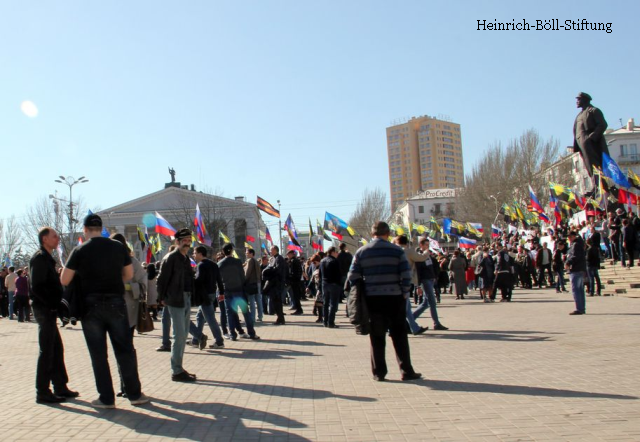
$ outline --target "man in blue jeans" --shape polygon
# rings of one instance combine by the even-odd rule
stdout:
[[[242,263],[239,259],[232,256],[233,248],[233,244],[225,244],[222,250],[225,256],[218,264],[224,287],[225,306],[227,310],[231,340],[236,341],[238,336],[236,329],[238,325],[236,321],[237,316],[232,313],[237,313],[238,307],[242,312],[247,328],[248,334],[242,334],[241,337],[245,339],[257,340],[261,339],[256,334],[248,305],[248,299],[245,292],[246,279]]]
[[[434,330],[444,331],[449,329],[441,324],[438,315],[434,287],[436,280],[434,265],[438,265],[431,256],[425,262],[415,262],[416,269],[420,283],[420,288],[422,291],[422,302],[413,313],[413,319],[416,320],[425,311],[427,307],[430,308],[431,317],[434,323]],[[422,254],[430,255],[429,248],[429,238],[422,238],[419,243]]]
[[[84,221],[84,232],[85,242],[73,250],[70,255],[60,277],[61,285],[68,286],[77,277],[79,283],[77,296],[81,296],[84,307],[82,318],[82,328],[91,358],[99,398],[90,403],[97,408],[115,408],[115,396],[108,362],[107,343],[107,334],[109,336],[121,374],[125,392],[132,405],[139,405],[149,402],[149,398],[142,393],[135,351],[124,298],[125,289],[124,282],[132,279],[134,273],[130,255],[126,247],[119,242],[102,236],[102,220],[97,214],[89,214]]]
[[[188,372],[183,368],[183,360],[186,342],[190,323],[191,297],[194,287],[194,277],[188,252],[191,246],[191,231],[187,229],[180,229],[175,235],[177,248],[165,256],[160,267],[160,272],[157,279],[158,300],[169,311],[173,328],[173,344],[171,350],[171,359],[172,381],[177,382],[195,382],[197,376]]]
[[[199,246],[194,249],[193,257],[197,264],[196,268],[195,283],[195,298],[200,306],[196,318],[196,324],[190,322],[190,331],[193,336],[192,345],[198,345],[201,350],[206,349],[207,337],[203,332],[205,321],[209,324],[209,327],[214,337],[215,341],[210,347],[215,349],[224,347],[224,341],[221,330],[215,316],[216,288],[221,296],[224,296],[225,291],[221,275],[217,264],[207,258],[207,249],[203,246]]]
[[[327,251],[327,256],[321,260],[319,269],[320,275],[320,290],[323,295],[323,314],[324,326],[330,328],[339,328],[335,323],[335,319],[343,287],[341,286],[342,276],[339,263],[337,259],[338,255],[338,249],[332,245]]]
[[[570,231],[568,235],[568,239],[571,245],[567,254],[565,262],[565,267],[570,273],[571,288],[575,303],[576,309],[569,315],[584,315],[586,312],[586,302],[584,284],[584,275],[586,271],[586,256],[584,242],[578,233],[574,231]]]

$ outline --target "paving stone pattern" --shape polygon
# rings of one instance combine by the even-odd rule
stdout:
[[[71,388],[79,390],[82,396],[57,407],[35,404],[34,377],[37,353],[37,325],[0,319],[0,433],[2,441],[128,441],[165,440],[196,441],[550,441],[640,441],[640,346],[639,342],[640,300],[619,296],[587,298],[587,316],[568,316],[573,307],[571,295],[547,290],[515,291],[513,303],[482,304],[474,291],[469,299],[455,301],[447,294],[439,308],[440,318],[452,331],[427,333],[410,339],[413,364],[425,379],[409,383],[401,382],[389,339],[387,357],[390,370],[387,383],[373,382],[370,371],[368,338],[357,336],[345,319],[343,304],[338,319],[339,329],[326,329],[315,324],[307,302],[304,316],[287,316],[288,326],[258,326],[262,341],[227,341],[227,349],[203,351],[187,347],[184,367],[198,376],[197,384],[171,383],[169,354],[153,351],[160,344],[159,331],[135,337],[143,390],[154,399],[151,404],[133,408],[126,399],[117,399],[117,410],[94,410],[88,403],[97,397],[88,353],[80,326],[61,330]],[[110,358],[114,384],[119,384],[115,360]],[[419,323],[432,327],[427,311]]]

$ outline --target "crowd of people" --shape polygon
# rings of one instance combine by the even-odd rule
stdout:
[[[388,224],[379,221],[372,229],[373,240],[352,255],[344,243],[305,259],[291,249],[283,256],[275,244],[269,254],[257,259],[254,249],[245,249],[246,260],[237,259],[233,244],[225,244],[215,257],[209,257],[210,248],[192,244],[192,232],[186,228],[175,233],[175,243],[160,262],[142,263],[135,258],[124,236],[117,233],[108,238],[102,237],[102,219],[93,213],[84,219],[84,242],[73,250],[62,268],[52,256],[61,241],[57,232],[47,226],[37,235],[41,246],[26,268],[5,268],[0,271],[1,314],[10,319],[29,322],[32,314],[38,323],[40,349],[36,377],[36,402],[54,404],[79,395],[68,388],[63,346],[58,327],[59,313],[80,319],[91,359],[99,397],[91,403],[97,408],[114,408],[116,395],[128,399],[136,406],[150,401],[141,389],[134,338],[143,305],[162,326],[162,342],[157,351],[170,353],[171,379],[176,382],[195,382],[198,377],[184,368],[183,360],[186,344],[202,349],[224,349],[226,341],[259,340],[255,327],[272,315],[276,326],[286,325],[284,306],[293,317],[304,314],[303,306],[310,304],[317,323],[329,328],[338,328],[335,317],[346,295],[357,283],[362,285],[370,312],[372,368],[374,380],[384,381],[387,373],[384,350],[387,332],[393,341],[403,380],[420,378],[411,365],[407,334],[420,335],[429,329],[417,323],[428,308],[435,331],[449,330],[439,321],[438,305],[447,293],[462,301],[476,290],[479,301],[493,303],[500,291],[501,302],[512,302],[515,288],[551,288],[566,293],[565,271],[569,277],[576,307],[572,315],[586,314],[585,284],[591,296],[602,295],[602,285],[598,274],[603,257],[631,268],[636,257],[640,219],[619,209],[606,218],[602,215],[576,226],[560,225],[557,230],[506,233],[472,250],[457,249],[450,253],[432,250],[428,236],[412,240],[403,234],[392,239]],[[107,359],[107,336],[111,340],[121,381],[119,393],[115,394]],[[210,345],[205,325],[214,339]],[[194,322],[191,318],[193,306],[197,308]]]

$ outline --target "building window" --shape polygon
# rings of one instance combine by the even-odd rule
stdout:
[[[418,212],[421,214],[425,213],[424,212],[424,206],[420,205],[418,208]]]

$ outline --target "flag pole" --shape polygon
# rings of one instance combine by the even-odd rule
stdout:
[[[281,201],[279,200],[277,200],[278,206],[278,210],[280,214],[279,221],[279,238],[280,250],[280,254],[284,254],[284,253],[282,245],[282,228],[281,215],[282,217],[281,208]]]
[[[257,243],[259,251],[259,255],[261,258],[263,254],[262,250],[262,246],[260,232],[260,219],[261,219],[259,210],[258,210],[256,206],[257,222],[257,236],[258,240]]]

